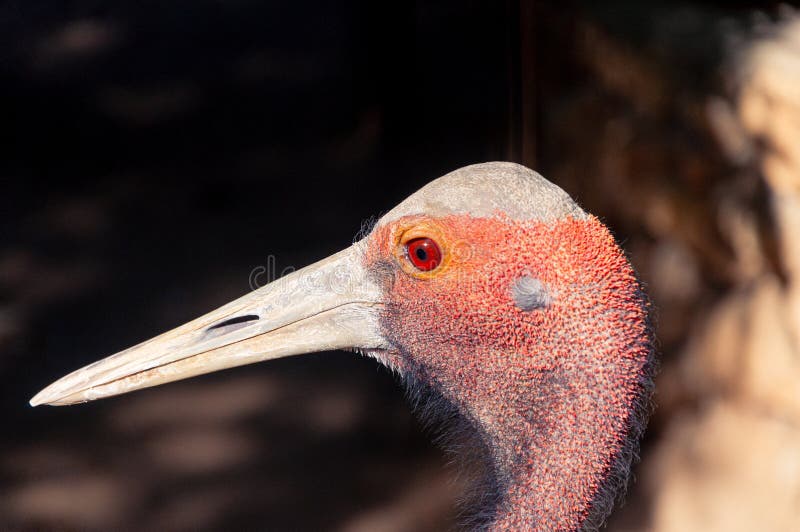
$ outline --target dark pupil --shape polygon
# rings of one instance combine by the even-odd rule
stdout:
[[[427,260],[427,253],[425,249],[421,247],[418,247],[415,251],[416,256],[419,260],[423,261]]]

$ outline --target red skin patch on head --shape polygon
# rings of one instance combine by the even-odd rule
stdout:
[[[569,219],[551,224],[515,221],[502,216],[480,219],[456,215],[437,219],[410,216],[376,229],[369,238],[368,266],[392,264],[393,268],[381,268],[386,291],[384,332],[396,348],[388,360],[409,375],[437,388],[487,439],[495,472],[504,488],[492,529],[574,530],[582,526],[628,435],[630,419],[646,392],[644,384],[650,352],[647,312],[635,275],[610,233],[595,217],[584,220]],[[410,274],[396,248],[404,230],[431,225],[445,257],[442,266],[422,277]],[[515,304],[511,288],[522,275],[537,279],[549,294],[549,305],[526,311]]]

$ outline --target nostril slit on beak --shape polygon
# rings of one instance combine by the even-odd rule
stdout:
[[[237,316],[223,321],[212,326],[205,330],[208,333],[213,333],[230,332],[245,326],[250,322],[259,320],[259,316],[250,314],[247,315]]]

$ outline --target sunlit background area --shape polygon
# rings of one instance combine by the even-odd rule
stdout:
[[[28,407],[29,398],[44,386],[73,369],[156,335],[249,291],[252,271],[304,266],[352,243],[366,219],[379,215],[432,179],[466,164],[494,160],[516,161],[540,171],[608,225],[631,259],[652,299],[661,361],[654,410],[626,503],[611,515],[609,531],[703,531],[800,530],[800,13],[788,3],[745,1],[666,2],[549,0],[390,2],[358,1],[11,2],[0,3],[0,150],[0,530],[239,530],[438,531],[458,523],[456,503],[465,488],[414,416],[395,377],[372,360],[347,353],[321,353],[249,366],[107,400],[68,408]]]

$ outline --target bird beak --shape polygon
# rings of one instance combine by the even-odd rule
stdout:
[[[364,245],[362,241],[326,259],[281,278],[216,310],[152,339],[82,368],[51,384],[31,399],[30,404],[66,405],[103,398],[240,365],[306,353],[348,348],[373,350],[386,348],[378,323],[381,291],[363,267]]]

